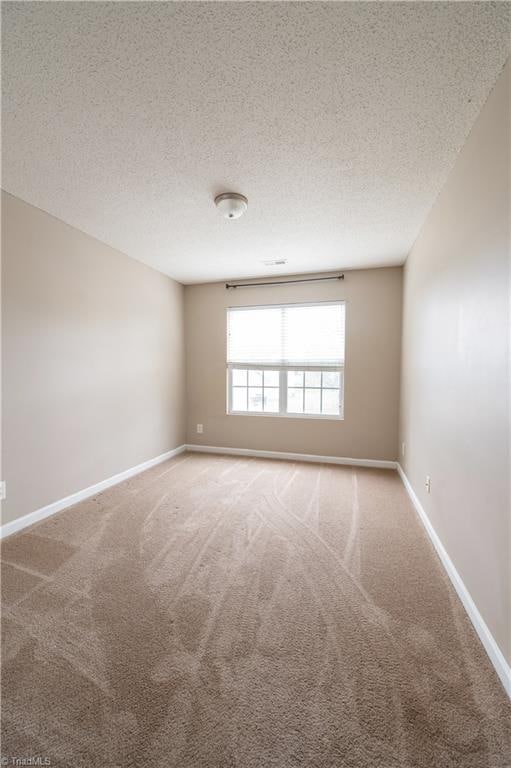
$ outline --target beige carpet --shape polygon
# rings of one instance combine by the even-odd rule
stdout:
[[[474,768],[511,766],[511,706],[411,507],[396,472],[195,454],[187,454],[161,465],[4,541],[2,549],[3,644],[2,755],[49,757],[53,766],[171,768]]]

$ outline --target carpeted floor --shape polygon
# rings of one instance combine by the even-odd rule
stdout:
[[[224,768],[502,768],[511,766],[511,707],[490,664],[417,519],[396,472],[186,453],[4,541],[2,548],[3,641],[2,755],[48,757],[52,767]]]

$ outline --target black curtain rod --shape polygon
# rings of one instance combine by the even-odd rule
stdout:
[[[253,283],[240,283],[236,284],[226,283],[225,286],[226,289],[232,289],[240,287],[255,287],[273,285],[279,285],[299,283],[313,282],[331,280],[344,280],[344,274],[328,277],[295,279],[293,280],[269,281]]]

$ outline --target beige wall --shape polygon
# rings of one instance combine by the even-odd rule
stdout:
[[[7,498],[2,509],[3,522],[9,521],[156,456],[184,442],[184,391],[182,286],[28,204],[4,193],[2,199],[3,443],[3,477],[7,483]]]
[[[406,265],[404,288],[401,435],[407,449],[401,462],[430,519],[498,644],[511,662],[509,442],[509,396],[508,351],[510,267],[509,258],[509,146],[510,72],[508,67],[489,98],[413,248]],[[425,493],[425,475],[431,475],[431,494]]]
[[[392,460],[396,458],[399,392],[402,283],[402,268],[346,271],[344,281],[226,290],[224,283],[185,286],[185,319],[188,411],[187,416],[187,442],[224,447],[236,447],[333,456]],[[226,310],[228,306],[331,300],[346,299],[346,352],[344,421],[247,415],[239,416],[226,415]],[[204,435],[196,434],[196,423],[204,424]]]

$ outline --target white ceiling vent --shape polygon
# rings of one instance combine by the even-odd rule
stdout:
[[[279,266],[284,265],[287,263],[287,259],[283,258],[282,259],[268,260],[262,260],[261,263],[267,266]]]

